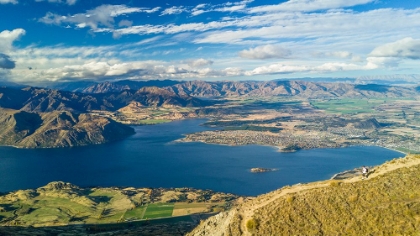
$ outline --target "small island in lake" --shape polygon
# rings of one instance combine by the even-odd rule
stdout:
[[[249,170],[253,173],[260,173],[267,172],[276,171],[279,169],[269,168],[262,168],[258,167],[256,168],[252,168]]]

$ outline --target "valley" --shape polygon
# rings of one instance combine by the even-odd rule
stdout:
[[[137,82],[133,81],[118,82],[90,85],[77,88],[74,92],[36,88],[1,88],[0,109],[6,109],[2,114],[14,113],[26,117],[26,125],[18,123],[19,129],[12,125],[0,135],[9,139],[0,139],[1,144],[22,147],[55,147],[78,146],[104,143],[124,138],[133,133],[121,125],[144,125],[155,124],[190,118],[207,118],[211,119],[206,125],[219,128],[215,131],[207,131],[202,133],[188,134],[182,141],[197,141],[216,144],[237,145],[257,144],[275,146],[284,151],[295,151],[301,149],[335,147],[344,147],[354,145],[375,145],[393,149],[407,153],[416,153],[420,151],[418,143],[420,122],[420,106],[418,88],[380,85],[359,85],[339,83],[322,83],[298,81],[232,82],[215,82],[193,81],[186,82],[164,81]],[[64,117],[78,117],[80,113],[89,118],[82,121],[103,119],[92,123],[109,123],[121,130],[126,130],[112,139],[104,138],[105,129],[89,128],[95,131],[86,131],[87,123],[75,126],[75,118],[68,122]],[[36,133],[48,132],[56,134],[62,141],[51,142]],[[51,114],[58,111],[73,115],[61,115],[57,125],[46,120],[55,115],[44,115]],[[62,85],[63,88],[76,88],[76,85]],[[87,138],[70,138],[84,135]],[[4,117],[2,123],[10,119]],[[42,125],[42,130],[37,125]]]

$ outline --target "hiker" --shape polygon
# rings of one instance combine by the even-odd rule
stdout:
[[[368,178],[368,175],[369,171],[367,167],[363,166],[362,169],[362,179]]]

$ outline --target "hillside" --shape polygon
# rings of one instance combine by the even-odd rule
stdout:
[[[288,186],[261,196],[246,202],[231,211],[222,213],[210,218],[202,223],[187,235],[339,235],[417,235],[420,230],[420,178],[420,156],[410,155],[404,158],[395,159],[373,169],[369,178],[362,181],[360,176],[345,179],[340,181],[334,180]]]
[[[79,114],[68,111],[57,111],[45,113],[28,112],[24,111],[4,109],[0,109],[0,145],[9,145],[19,147],[33,148],[48,147],[64,147],[81,146],[104,143],[121,139],[127,137],[135,132],[131,127],[123,125],[107,118],[85,114]]]

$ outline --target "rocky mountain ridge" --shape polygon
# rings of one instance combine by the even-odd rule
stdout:
[[[187,95],[195,97],[212,97],[251,96],[284,96],[314,99],[323,98],[353,98],[380,97],[404,97],[417,96],[418,93],[414,87],[404,87],[381,85],[359,85],[344,83],[326,83],[299,81],[257,81],[235,82],[215,82],[193,81],[178,84],[165,88],[179,95]]]
[[[0,87],[0,107],[31,112],[48,112],[60,110],[65,110],[83,112],[91,110],[101,110],[114,111],[126,106],[132,102],[138,102],[145,106],[155,107],[166,106],[205,106],[207,103],[196,98],[191,97],[187,95],[178,95],[170,91],[156,87],[147,87],[137,90],[124,90],[120,92],[101,94],[87,94],[63,91],[41,88],[28,87],[20,89],[5,87]]]

